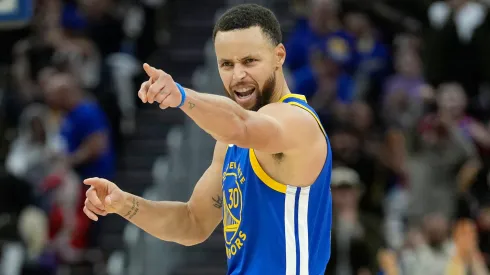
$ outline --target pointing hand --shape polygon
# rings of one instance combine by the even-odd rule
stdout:
[[[117,213],[123,208],[125,200],[125,193],[113,183],[105,179],[99,178],[89,178],[84,181],[84,184],[91,186],[86,193],[85,205],[83,209],[84,213],[92,220],[97,221],[98,219],[97,215],[101,216],[105,216],[111,213]]]
[[[144,69],[149,78],[149,80],[142,83],[141,87],[138,93],[138,97],[142,100],[143,103],[149,103],[158,102],[161,109],[165,109],[169,107],[180,107],[183,100],[183,93],[179,89],[179,88],[170,75],[161,70],[155,68],[145,63],[143,66]]]

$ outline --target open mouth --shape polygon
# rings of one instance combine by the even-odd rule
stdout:
[[[249,87],[251,88],[243,88],[235,90],[234,91],[235,96],[241,100],[250,98],[253,94],[255,92],[255,88],[253,87]]]

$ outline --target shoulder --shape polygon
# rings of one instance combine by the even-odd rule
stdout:
[[[272,117],[283,124],[288,125],[291,127],[300,127],[300,129],[310,128],[315,129],[318,127],[317,122],[314,115],[310,111],[305,108],[289,104],[283,103],[273,103],[265,106],[258,110],[258,113]]]

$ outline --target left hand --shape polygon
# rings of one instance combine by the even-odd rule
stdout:
[[[140,89],[138,93],[138,97],[142,100],[143,103],[149,103],[158,102],[161,109],[165,109],[169,107],[175,107],[179,106],[182,100],[182,95],[179,90],[176,84],[170,75],[161,70],[159,70],[145,63],[143,67],[150,79],[142,84]]]

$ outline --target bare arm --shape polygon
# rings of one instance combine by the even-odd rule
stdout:
[[[68,159],[69,164],[73,167],[76,167],[96,158],[100,156],[106,149],[108,145],[108,136],[106,132],[99,131],[99,132],[94,133],[87,137],[85,141],[81,144],[80,148],[71,155]]]
[[[266,105],[257,112],[245,110],[234,101],[226,97],[196,92],[186,88],[187,96],[186,101],[184,105],[181,109],[203,129],[210,134],[217,140],[227,144],[233,144],[245,148],[251,148],[271,154],[276,153],[285,152],[296,149],[303,144],[307,144],[319,136],[317,124],[312,116],[300,108],[286,104],[276,103]]]
[[[227,145],[217,143],[215,148],[213,160],[211,164],[197,183],[190,199],[187,203],[167,201],[156,202],[147,200],[125,192],[125,200],[123,209],[117,213],[148,233],[162,240],[175,242],[187,246],[198,244],[206,240],[214,230],[222,219],[222,205],[223,201],[221,185],[222,178],[221,174],[224,157],[226,153]]]
[[[320,137],[317,124],[312,116],[300,108],[286,104],[278,103],[268,104],[256,112],[246,110],[232,100],[226,97],[196,92],[190,89],[185,89],[185,98],[182,103],[183,94],[171,76],[144,63],[144,68],[150,79],[142,84],[138,95],[144,103],[158,102],[162,109],[170,107],[180,107],[197,125],[222,143],[235,145],[246,148],[252,148],[265,153],[281,153],[294,150],[316,141]]]

